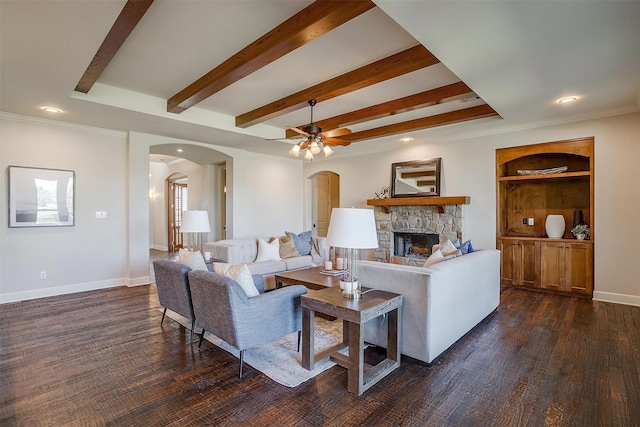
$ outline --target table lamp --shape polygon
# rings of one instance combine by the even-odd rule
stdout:
[[[193,252],[195,248],[202,252],[202,244],[201,233],[206,233],[210,232],[210,225],[207,211],[199,210],[188,210],[182,212],[182,220],[180,228],[180,233],[188,233],[187,238],[188,243],[187,248]]]
[[[327,234],[327,245],[330,246],[344,248],[346,251],[346,271],[341,282],[341,286],[343,290],[342,294],[344,297],[353,299],[360,298],[362,294],[358,278],[357,264],[359,255],[359,249],[364,249],[377,248],[378,244],[374,213],[372,209],[340,208],[333,208]]]

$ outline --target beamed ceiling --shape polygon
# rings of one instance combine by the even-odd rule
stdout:
[[[640,111],[640,1],[612,1],[378,0],[368,1],[258,0],[1,0],[0,7],[0,108],[2,112],[126,132],[136,132],[213,145],[285,157],[298,135],[291,128],[302,128],[310,123],[309,99],[318,100],[313,110],[313,123],[350,146],[337,146],[333,158],[404,148],[401,137],[412,137],[414,145],[454,142],[461,139]],[[579,102],[559,106],[555,101],[565,95],[579,95]],[[63,110],[56,117],[40,109],[46,104]]]
[[[246,128],[269,121],[295,111],[309,108],[308,101],[315,100],[320,103],[333,99],[339,101],[341,96],[388,81],[401,78],[407,74],[438,65],[442,68],[433,80],[425,79],[412,86],[412,94],[392,99],[387,93],[381,95],[377,103],[331,117],[314,118],[314,123],[326,133],[338,136],[348,143],[407,133],[412,131],[498,115],[494,109],[476,95],[471,88],[443,67],[439,60],[423,45],[413,40],[413,45],[382,58],[361,56],[357,66],[339,67],[328,73],[336,76],[309,86],[298,83],[295,92],[235,116],[235,127]],[[233,84],[242,85],[242,80],[251,74],[375,8],[375,4],[369,0],[336,1],[332,0],[316,0],[220,63],[193,82],[184,82],[185,86],[166,100],[168,113],[180,114],[215,95]],[[88,93],[134,29],[149,9],[153,7],[154,0],[128,0],[75,88],[79,92]],[[375,120],[392,116],[397,119],[392,124],[376,125]],[[308,67],[324,67],[322,58],[313,58]],[[448,111],[440,113],[430,107],[450,103]],[[456,82],[439,85],[443,72]],[[299,138],[300,134],[286,129],[286,138]],[[406,119],[404,114],[411,111],[418,112],[410,119]],[[306,122],[290,125],[301,128],[310,123]],[[360,125],[360,130],[353,131],[347,126]],[[273,78],[291,79],[288,73]],[[248,91],[241,96],[249,98],[253,95]],[[167,67],[165,72],[172,73],[171,67]],[[404,32],[399,26],[394,31]],[[348,45],[349,40],[339,40]],[[150,20],[145,25],[154,25]],[[299,72],[306,71],[304,65]]]

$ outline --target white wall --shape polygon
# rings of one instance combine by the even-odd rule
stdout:
[[[127,144],[127,134],[81,127],[59,126],[55,122],[26,120],[19,116],[3,114],[0,118],[0,154],[2,201],[0,212],[0,298],[2,302],[112,286],[127,283],[128,272],[127,251]],[[9,165],[74,170],[75,174],[75,225],[70,227],[8,228],[7,195],[7,169]],[[95,211],[107,211],[107,219],[96,219]],[[39,279],[41,271],[46,271],[46,280]]]
[[[326,161],[305,162],[303,175],[307,178],[320,170],[330,170],[339,174],[341,183],[341,206],[366,207],[366,201],[383,187],[390,185],[390,167],[394,162],[442,157],[442,196],[470,196],[471,204],[465,206],[464,238],[471,238],[475,247],[495,248],[496,219],[495,149],[499,148],[591,136],[595,136],[595,292],[594,299],[640,305],[640,223],[634,215],[640,211],[640,114],[635,113],[613,117],[470,138],[465,140],[430,143],[409,143],[405,149],[394,152],[351,157],[334,155]]]
[[[284,234],[284,231],[301,232],[303,225],[303,208],[304,202],[303,195],[304,181],[302,177],[302,165],[300,160],[266,156],[253,153],[246,153],[242,156],[234,157],[232,179],[229,183],[229,169],[227,169],[227,189],[233,193],[233,224],[227,228],[227,237],[231,238],[279,236]]]
[[[0,165],[3,171],[0,181],[3,191],[3,207],[7,200],[7,167],[11,165],[75,170],[76,174],[76,222],[74,227],[42,228],[8,228],[7,209],[0,209],[0,302],[8,302],[121,285],[149,284],[149,258],[150,236],[155,233],[150,224],[149,146],[177,142],[213,148],[231,157],[227,165],[227,189],[231,193],[229,210],[237,237],[280,234],[286,229],[300,229],[302,224],[302,165],[294,160],[276,158],[233,149],[132,132],[128,134],[2,113],[0,117]],[[107,211],[108,219],[95,219],[95,211]],[[207,177],[199,176],[201,188],[212,173],[206,173]],[[40,280],[40,271],[47,271],[47,280]],[[204,195],[195,203],[203,203]]]

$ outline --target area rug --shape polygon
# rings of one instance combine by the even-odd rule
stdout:
[[[287,387],[295,387],[336,365],[328,360],[322,363],[316,363],[314,369],[310,371],[302,367],[301,363],[302,353],[297,351],[297,333],[293,333],[270,342],[245,350],[244,363],[263,373],[275,381]],[[316,353],[335,345],[342,341],[342,320],[331,321],[315,316],[315,349]],[[213,334],[207,332],[203,338],[239,358],[239,351]],[[189,329],[190,325],[189,320],[167,309],[167,315]],[[200,332],[201,328],[196,328],[196,332]],[[198,337],[194,337],[196,346]]]

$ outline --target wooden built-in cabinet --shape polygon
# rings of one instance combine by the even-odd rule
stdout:
[[[503,286],[569,293],[584,296],[593,296],[594,196],[594,138],[578,139],[500,149],[496,150],[497,184],[497,246],[501,253],[501,282]],[[563,215],[566,224],[564,236],[559,239],[550,239],[546,236],[545,221],[549,214]],[[571,232],[575,210],[582,210],[585,221],[591,228],[591,240],[575,240]],[[550,169],[563,168],[551,174]],[[529,224],[529,218],[533,218],[533,225]]]

